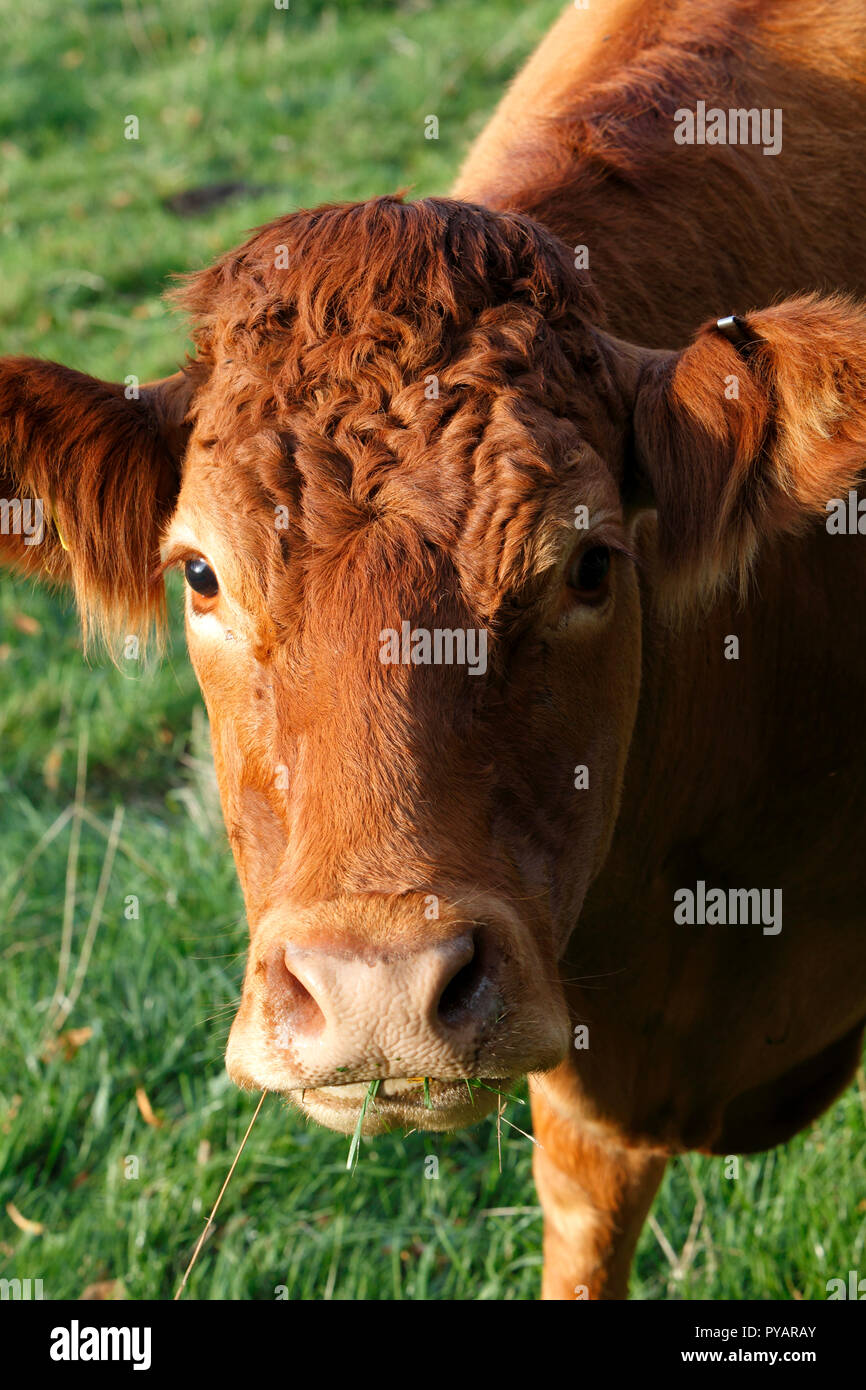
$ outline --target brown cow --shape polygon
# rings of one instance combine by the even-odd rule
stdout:
[[[827,504],[854,489],[866,451],[866,313],[834,290],[866,294],[859,131],[866,118],[860,0],[826,6],[810,0],[623,0],[567,13],[522,74],[467,161],[452,200],[380,199],[280,218],[186,286],[182,298],[194,321],[196,361],[140,398],[62,367],[19,358],[0,361],[0,496],[44,499],[45,538],[1,537],[13,562],[73,582],[86,621],[122,631],[159,611],[163,568],[186,566],[188,642],[208,708],[225,817],[247,903],[252,947],[227,1062],[239,1085],[291,1092],[305,1112],[335,1129],[352,1129],[369,1081],[381,1081],[366,1127],[454,1128],[475,1119],[496,1096],[465,1084],[532,1073],[538,1184],[546,1217],[546,1296],[623,1297],[634,1244],[670,1153],[753,1151],[784,1141],[828,1105],[856,1068],[866,1011],[860,856],[865,825],[863,543],[827,524]],[[415,1077],[431,1077],[429,1111]]]

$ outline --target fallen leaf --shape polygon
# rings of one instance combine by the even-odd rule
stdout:
[[[127,1292],[121,1280],[108,1280],[94,1283],[87,1286],[80,1296],[80,1301],[118,1301],[127,1299]]]
[[[62,1050],[66,1061],[73,1060],[79,1049],[93,1036],[93,1027],[87,1026],[79,1028],[67,1030],[46,1042],[42,1055],[43,1061],[50,1061]]]
[[[37,620],[30,615],[22,613],[15,613],[12,619],[13,626],[26,635],[38,635],[41,631],[41,626]]]
[[[164,1122],[155,1115],[147,1095],[143,1087],[138,1087],[135,1093],[136,1099],[140,1113],[146,1124],[155,1128],[161,1128]]]
[[[44,1230],[43,1224],[25,1217],[11,1201],[6,1204],[6,1211],[13,1223],[21,1230],[30,1234],[37,1235],[42,1234]]]
[[[80,1047],[84,1045],[93,1035],[93,1029],[90,1025],[78,1028],[66,1030],[60,1036],[60,1041],[62,1042],[66,1059],[71,1060],[76,1054]]]
[[[19,1112],[22,1100],[21,1094],[15,1094],[12,1098],[4,1115],[1,1128],[3,1133],[8,1133]]]
[[[59,784],[59,774],[62,763],[62,752],[59,746],[54,746],[49,752],[43,763],[43,780],[50,791],[57,791]]]

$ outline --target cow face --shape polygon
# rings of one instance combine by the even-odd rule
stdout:
[[[240,1083],[304,1093],[303,1106],[332,1123],[353,1126],[366,1082],[380,1077],[379,1115],[432,1127],[461,1123],[482,1109],[466,1078],[503,1079],[558,1062],[570,1036],[555,965],[610,840],[638,691],[640,605],[619,485],[624,437],[618,389],[593,337],[576,313],[577,276],[526,225],[457,207],[414,209],[387,201],[285,221],[264,232],[230,263],[195,282],[185,297],[197,320],[202,371],[181,491],[162,554],[187,570],[187,640],[210,714],[223,807],[248,905],[251,946],[243,1000],[229,1043],[229,1070]]]
[[[632,535],[637,512],[658,505],[663,586],[680,602],[745,571],[761,532],[795,526],[860,466],[863,320],[849,306],[803,301],[754,317],[761,345],[747,367],[723,337],[707,331],[684,354],[652,354],[612,340],[592,325],[599,308],[561,246],[530,221],[445,201],[380,201],[283,218],[189,284],[182,297],[194,318],[198,357],[184,373],[127,404],[116,389],[43,364],[8,364],[0,380],[0,418],[7,420],[3,462],[18,490],[48,495],[67,549],[50,540],[42,565],[72,579],[86,608],[148,608],[156,559],[185,570],[188,644],[209,711],[222,805],[247,904],[251,943],[243,994],[228,1046],[228,1068],[238,1084],[290,1092],[315,1119],[351,1130],[370,1080],[380,1084],[366,1127],[453,1128],[484,1113],[507,1078],[555,1065],[569,1045],[569,1025],[556,965],[611,841],[640,686],[641,609]],[[38,421],[54,429],[34,448],[28,407],[38,395]],[[724,387],[735,365],[744,383],[732,411]],[[122,578],[110,552],[122,525]],[[826,365],[831,350],[846,353],[847,372]],[[825,334],[823,357],[799,326]],[[812,416],[801,406],[808,378]]]

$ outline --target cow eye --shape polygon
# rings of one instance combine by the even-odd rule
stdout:
[[[579,599],[585,602],[597,603],[607,596],[611,556],[610,548],[606,546],[597,546],[585,551],[574,560],[568,574],[567,583]]]
[[[195,592],[205,597],[213,597],[218,593],[219,585],[214,571],[202,557],[185,562],[185,573],[186,581]]]

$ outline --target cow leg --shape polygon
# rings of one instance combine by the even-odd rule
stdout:
[[[622,1299],[627,1297],[629,1272],[638,1238],[666,1165],[666,1157],[647,1150],[618,1147],[600,1134],[597,1127],[563,1115],[533,1085],[532,1100],[534,1131],[539,1147],[533,1151],[534,1177],[544,1213],[544,1257],[542,1299]]]

